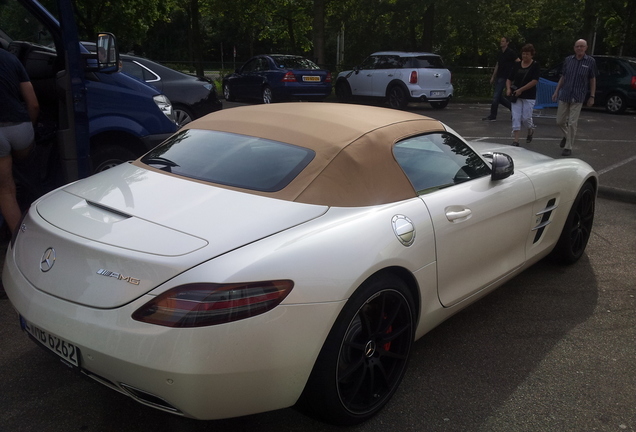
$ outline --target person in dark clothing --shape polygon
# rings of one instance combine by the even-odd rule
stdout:
[[[540,64],[533,59],[536,50],[532,44],[525,44],[521,51],[521,61],[515,64],[506,82],[507,96],[514,96],[517,100],[511,103],[512,121],[512,127],[514,138],[513,146],[519,146],[519,136],[522,125],[527,128],[527,143],[531,143],[534,132],[534,126],[532,118],[533,110],[536,99],[536,86],[540,77]]]
[[[501,50],[498,55],[498,60],[496,64],[490,80],[491,85],[494,85],[494,91],[493,100],[491,105],[490,114],[482,119],[485,121],[495,121],[497,116],[499,103],[511,110],[511,104],[505,97],[503,92],[505,88],[507,79],[515,63],[519,61],[517,54],[509,47],[509,39],[506,37],[502,37],[500,43]]]
[[[16,56],[0,48],[0,102],[0,156],[0,211],[12,234],[17,228],[21,216],[21,212],[16,197],[16,188],[12,172],[13,157],[20,159],[27,157],[32,150],[34,141],[34,126],[37,122],[39,111],[39,104],[32,85],[25,69]]]

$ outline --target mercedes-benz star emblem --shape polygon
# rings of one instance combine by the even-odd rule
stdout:
[[[40,266],[40,270],[43,272],[48,272],[53,267],[55,263],[56,255],[55,250],[51,247],[49,247],[44,253],[41,259]]]

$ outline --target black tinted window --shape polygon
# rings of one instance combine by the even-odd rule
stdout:
[[[364,70],[374,69],[377,62],[378,62],[379,58],[380,57],[374,56],[369,56],[360,64],[359,69]]]
[[[407,67],[412,68],[416,68],[420,69],[425,68],[437,68],[435,69],[445,68],[441,57],[437,56],[418,56],[416,57],[412,57],[409,62]]]
[[[284,143],[243,135],[214,131],[190,129],[178,133],[144,156],[141,161],[146,164],[171,173],[203,181],[252,190],[268,192],[274,192],[283,188],[301,172],[313,158],[315,154],[312,150]]]
[[[460,139],[448,133],[435,133],[409,138],[399,142],[394,147],[394,156],[411,182],[415,190],[420,194],[428,193],[443,188],[484,176],[490,175],[490,169],[478,155]]]
[[[375,69],[392,69],[401,68],[404,63],[404,59],[403,59],[396,55],[384,55],[378,57],[378,61],[375,65]]]

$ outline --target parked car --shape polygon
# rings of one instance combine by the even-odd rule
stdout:
[[[595,106],[603,106],[609,113],[618,114],[624,113],[627,108],[636,108],[636,58],[630,57],[607,56],[603,55],[593,55],[597,65],[598,72],[595,96]],[[542,77],[556,82],[560,79],[562,64],[559,65],[544,72]]]
[[[167,96],[173,105],[173,109],[176,125],[180,127],[199,117],[222,109],[222,103],[218,97],[216,87],[209,78],[186,74],[145,58],[131,55],[121,55],[123,72],[138,78],[155,87]]]
[[[252,58],[233,73],[225,77],[222,84],[224,96],[227,101],[243,99],[259,100],[266,104],[274,102],[294,100],[322,101],[332,93],[331,72],[320,67],[310,60],[300,56],[290,55],[270,54],[272,55],[258,55]]]
[[[327,422],[352,425],[370,418],[389,401],[403,378],[414,341],[448,318],[548,255],[568,265],[583,256],[593,225],[598,176],[589,165],[575,158],[555,159],[520,148],[488,143],[468,143],[440,121],[412,113],[371,106],[330,103],[288,103],[246,106],[220,111],[189,123],[169,139],[139,159],[56,190],[34,202],[9,246],[2,276],[6,293],[19,315],[22,329],[73,369],[148,406],[187,417],[214,419],[252,414],[294,405]]]
[[[453,86],[451,82],[451,73],[444,65],[441,57],[435,54],[422,52],[405,52],[389,51],[374,53],[368,57],[358,66],[351,70],[344,71],[339,74],[335,85],[337,98],[342,101],[349,101],[353,98],[360,97],[383,99],[387,101],[390,107],[397,109],[404,109],[409,102],[429,102],[433,108],[442,109],[447,106],[453,95]]]

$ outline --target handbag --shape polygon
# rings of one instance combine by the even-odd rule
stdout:
[[[510,88],[511,90],[511,94],[512,95],[508,96],[508,100],[512,103],[514,103],[518,100],[518,96],[515,96],[514,93],[518,88],[517,86],[513,84]],[[522,84],[525,79],[533,63],[534,65],[534,60],[529,67],[527,69],[521,81]]]
[[[518,96],[515,96],[514,93],[517,89],[517,86],[511,85],[510,90],[511,88],[511,95],[507,97],[510,102],[513,103],[517,102],[518,98]]]

